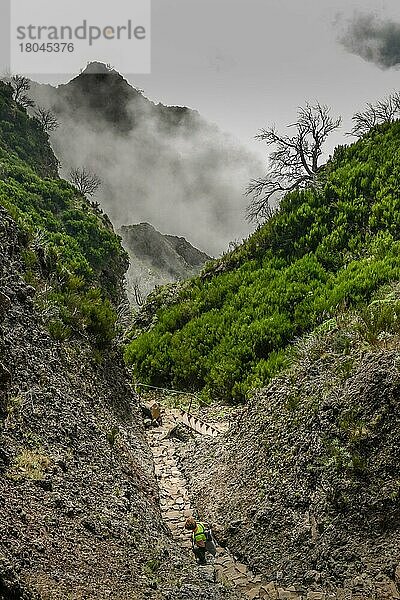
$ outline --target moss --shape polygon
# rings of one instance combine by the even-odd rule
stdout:
[[[44,454],[29,450],[23,450],[15,459],[12,469],[8,473],[8,477],[16,479],[20,479],[43,480],[48,469],[51,463],[49,457]]]

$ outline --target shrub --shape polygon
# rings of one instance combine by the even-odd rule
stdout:
[[[66,340],[73,332],[89,334],[100,349],[106,347],[115,335],[116,312],[113,307],[119,303],[121,298],[123,277],[128,265],[127,255],[122,248],[121,241],[110,228],[103,215],[92,208],[88,201],[79,194],[72,185],[58,177],[56,160],[48,143],[48,137],[37,120],[29,118],[25,110],[15,104],[12,99],[12,91],[7,85],[0,83],[0,204],[11,214],[25,234],[26,242],[22,255],[25,266],[25,279],[40,290],[37,306],[45,309],[43,314],[51,334],[55,339]]]
[[[43,480],[46,472],[50,465],[50,459],[46,455],[29,450],[23,450],[16,458],[12,469],[9,473],[10,477],[18,479],[25,478],[35,480]]]

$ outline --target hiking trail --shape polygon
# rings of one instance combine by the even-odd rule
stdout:
[[[179,466],[174,439],[170,434],[179,422],[184,424],[200,435],[207,435],[216,436],[226,428],[218,425],[214,426],[208,425],[191,415],[180,409],[162,409],[162,425],[158,427],[153,427],[147,430],[147,439],[154,458],[155,472],[159,487],[161,512],[164,520],[176,541],[192,555],[190,534],[183,528],[186,517],[196,514],[196,509],[191,504],[186,480]],[[215,559],[207,555],[208,565],[204,567],[197,567],[193,556],[193,566],[198,568],[208,580],[222,583],[235,589],[241,597],[248,600],[263,599],[301,600],[305,597],[293,587],[286,590],[278,587],[273,583],[263,582],[261,576],[253,574],[247,566],[235,559],[228,549],[217,545],[217,554]],[[325,600],[325,594],[308,592],[306,600]]]

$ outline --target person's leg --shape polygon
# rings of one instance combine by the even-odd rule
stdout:
[[[206,550],[211,554],[215,557],[217,552],[215,543],[213,539],[209,539],[206,543]]]
[[[199,564],[203,565],[206,564],[206,557],[205,559],[206,548],[204,547],[197,547],[193,549],[193,551]]]

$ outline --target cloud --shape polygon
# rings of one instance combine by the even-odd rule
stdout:
[[[40,105],[51,107],[59,116],[60,128],[51,135],[52,145],[62,165],[62,175],[67,176],[71,168],[84,166],[98,174],[104,184],[96,197],[116,227],[147,221],[161,232],[185,237],[198,248],[215,256],[227,249],[230,241],[247,237],[249,228],[244,219],[245,200],[243,193],[250,179],[260,175],[264,169],[258,158],[244,148],[234,139],[203,119],[194,111],[189,111],[183,123],[169,125],[171,110],[145,100],[142,95],[118,108],[124,113],[123,123],[133,122],[134,126],[120,128],[98,116],[94,104],[89,107],[80,102],[72,108],[63,95],[49,86],[41,86],[35,92]],[[114,100],[110,106],[115,112],[119,95],[110,93]]]
[[[387,69],[400,66],[400,23],[389,20],[382,20],[372,14],[356,14],[352,20],[347,24],[347,28],[340,38],[340,42],[350,53],[355,54],[383,69]]]

